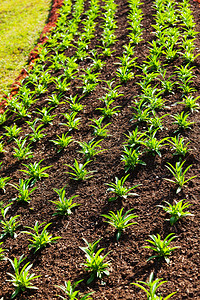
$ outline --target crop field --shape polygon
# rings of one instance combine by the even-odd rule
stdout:
[[[200,213],[199,198],[200,192],[199,177],[200,161],[199,146],[200,124],[199,120],[200,48],[200,9],[197,1],[149,0],[144,2],[137,0],[64,0],[54,29],[48,33],[46,41],[38,46],[38,53],[27,69],[27,76],[21,79],[19,88],[6,99],[5,111],[0,114],[0,258],[0,299],[39,300],[72,299],[85,300],[133,300],[200,299],[199,283],[200,279]]]

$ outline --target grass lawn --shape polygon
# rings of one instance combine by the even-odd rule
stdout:
[[[29,53],[34,47],[47,19],[51,3],[51,0],[1,0],[0,5],[0,78],[0,97],[3,92],[8,89],[18,75],[20,71],[26,63]]]

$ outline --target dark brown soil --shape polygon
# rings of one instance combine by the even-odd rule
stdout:
[[[135,123],[130,121],[133,115],[132,108],[134,97],[141,93],[140,87],[136,84],[139,80],[137,76],[123,85],[119,89],[124,95],[116,99],[115,104],[121,106],[119,114],[112,117],[108,127],[110,135],[101,142],[101,147],[106,150],[96,156],[88,166],[88,170],[95,170],[94,176],[90,179],[80,182],[71,180],[66,172],[70,170],[66,165],[73,165],[75,157],[79,162],[83,162],[83,156],[79,153],[80,147],[75,141],[59,154],[51,140],[66,132],[66,127],[60,125],[64,120],[62,113],[69,112],[69,104],[61,104],[51,112],[55,117],[52,125],[47,125],[44,132],[46,136],[32,147],[34,157],[26,161],[18,161],[12,153],[15,142],[7,143],[7,138],[3,136],[7,152],[1,155],[2,166],[1,177],[11,176],[9,183],[18,184],[20,178],[25,178],[25,174],[20,171],[25,168],[22,164],[43,161],[41,166],[52,166],[46,171],[50,178],[44,178],[36,183],[37,188],[32,195],[30,205],[21,205],[15,202],[11,206],[8,216],[20,215],[20,226],[17,230],[17,238],[6,237],[3,241],[2,247],[8,250],[7,256],[11,259],[18,258],[23,254],[27,257],[26,262],[30,261],[33,265],[31,272],[42,276],[33,281],[38,290],[29,290],[17,296],[19,300],[36,299],[43,300],[58,299],[57,294],[64,295],[56,285],[62,285],[69,280],[73,283],[78,280],[85,279],[78,287],[83,293],[90,291],[94,292],[93,299],[146,299],[145,292],[130,284],[139,280],[146,281],[153,270],[156,277],[169,281],[159,289],[165,296],[177,290],[176,295],[171,299],[200,299],[200,291],[199,287],[200,277],[199,271],[200,255],[199,238],[200,234],[199,181],[199,141],[200,125],[198,111],[190,115],[190,119],[194,124],[191,130],[182,131],[181,134],[190,144],[191,151],[186,156],[185,166],[192,165],[185,177],[198,176],[186,184],[180,193],[176,194],[175,184],[167,182],[164,178],[173,178],[165,166],[168,161],[174,165],[177,160],[168,146],[161,150],[162,157],[143,154],[141,159],[146,162],[146,166],[140,166],[131,171],[126,184],[130,187],[137,184],[141,184],[136,190],[138,197],[130,197],[122,201],[108,202],[110,194],[106,193],[107,188],[106,183],[114,182],[115,178],[125,176],[124,163],[120,160],[124,149],[125,135],[136,127]],[[123,46],[129,42],[128,33],[127,15],[129,8],[127,1],[115,0],[118,5],[116,34],[118,40],[112,48],[115,52],[111,58],[105,59],[106,64],[99,76],[100,82],[95,91],[82,98],[81,103],[85,106],[83,111],[77,115],[82,119],[78,130],[72,131],[73,139],[78,142],[89,141],[94,137],[91,119],[101,116],[96,108],[103,106],[103,102],[98,98],[105,94],[105,80],[116,78],[115,73],[118,67],[115,63],[119,61],[117,57],[122,56]],[[104,277],[104,285],[99,279],[86,286],[88,275],[81,264],[86,260],[80,247],[84,245],[83,237],[90,242],[101,239],[98,248],[104,248],[103,254],[110,252],[107,258],[110,262],[110,277]],[[29,241],[29,236],[21,232],[25,226],[33,227],[36,221],[50,223],[48,230],[54,236],[63,237],[35,254],[28,249]],[[175,233],[177,237],[171,245],[180,247],[172,253],[169,265],[163,260],[146,260],[152,255],[152,251],[144,248],[150,234],[160,234],[163,239],[170,233]],[[126,211],[133,208],[137,218],[138,225],[131,226],[126,229],[117,243],[114,229],[105,222],[101,215],[122,208]],[[137,62],[140,66],[148,54],[148,41],[152,41],[152,27],[155,11],[152,7],[152,0],[147,0],[141,6],[144,15],[143,22],[143,41],[138,44],[135,49],[135,54],[138,58]],[[169,114],[163,121],[165,129],[157,134],[159,139],[166,137],[173,136],[177,126],[173,122],[171,115],[184,110],[184,105],[172,105],[181,100],[181,92],[176,88],[174,95],[166,95],[166,108],[157,113],[160,115]],[[169,217],[162,209],[156,206],[166,201],[171,202],[184,199],[192,204],[189,210],[195,216],[179,220],[173,227],[165,219]],[[53,189],[59,189],[65,186],[67,197],[78,195],[75,201],[80,204],[69,217],[52,216],[55,211],[55,206],[49,200],[57,200],[58,196]],[[10,278],[7,272],[14,273],[9,260],[0,262],[0,296],[5,300],[9,299],[14,289],[11,283],[7,282]],[[47,99],[56,88],[53,83],[46,94],[37,97],[38,101],[31,107],[32,120],[37,116],[36,109],[48,105]],[[2,135],[5,131],[4,126],[9,126],[14,122],[23,129],[23,137],[29,134],[31,130],[24,119],[16,120],[14,114],[10,117],[0,129]],[[6,193],[1,193],[0,198],[4,204],[8,204],[10,200],[16,196],[16,191],[12,186],[6,185]],[[194,85],[197,91],[193,96],[199,96],[200,75],[199,71],[200,57],[197,57],[194,67],[195,80]],[[196,30],[200,32],[200,10],[197,2],[190,2],[196,24]],[[98,17],[95,36],[89,46],[89,50],[95,48],[102,32],[101,26],[102,20]],[[66,96],[81,94],[81,89],[76,88],[82,83],[77,79],[72,81],[70,90],[66,92]],[[170,76],[175,72],[174,65],[179,66],[183,63],[178,57],[168,68]],[[200,48],[200,33],[195,40],[196,55]],[[91,60],[80,62],[79,70],[86,68]],[[146,129],[145,124],[139,124],[139,128],[142,132]],[[135,68],[136,75],[142,75],[140,68]],[[69,56],[75,50],[69,50],[64,53]],[[52,76],[59,75],[52,72]],[[116,86],[120,81],[116,79]]]

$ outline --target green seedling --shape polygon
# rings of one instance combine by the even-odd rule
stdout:
[[[1,208],[2,221],[1,219],[0,222],[2,229],[2,234],[0,235],[0,239],[2,239],[7,236],[9,236],[13,238],[16,238],[17,236],[16,231],[17,227],[21,226],[19,225],[19,221],[15,221],[21,216],[19,215],[17,215],[8,219],[6,219],[6,215],[9,209],[11,204],[9,204],[4,207]]]
[[[22,232],[25,233],[31,236],[33,238],[28,240],[32,243],[27,247],[30,249],[34,249],[34,253],[35,253],[45,247],[49,244],[56,242],[56,240],[62,238],[58,236],[54,237],[46,230],[51,224],[51,223],[46,224],[40,234],[39,232],[40,228],[46,223],[44,222],[39,225],[38,220],[37,222],[36,220],[35,225],[33,228],[28,226],[26,226],[26,228],[31,230],[34,232],[24,231]]]
[[[7,132],[3,134],[9,138],[8,142],[9,142],[14,139],[18,137],[21,131],[21,129],[19,126],[18,128],[16,124],[12,125],[14,126],[5,126],[4,128]]]
[[[158,278],[154,280],[153,279],[153,272],[151,272],[149,279],[147,282],[148,283],[141,281],[137,281],[137,283],[130,283],[138,287],[143,290],[146,294],[147,296],[147,300],[167,300],[173,296],[177,292],[174,292],[165,297],[164,297],[159,294],[159,297],[156,290],[163,284],[167,282],[168,281],[162,281],[162,278]],[[145,286],[147,287],[144,287]]]
[[[76,286],[81,282],[84,280],[81,280],[77,281],[73,284],[71,284],[70,279],[69,281],[65,281],[64,285],[55,286],[61,289],[67,296],[69,300],[90,300],[94,299],[90,297],[94,292],[91,292],[84,295],[78,290],[75,290]],[[57,296],[61,298],[64,300],[66,300],[67,299],[59,295]]]
[[[178,202],[174,200],[175,204],[174,205],[169,203],[170,202],[164,201],[167,205],[168,206],[160,205],[157,206],[163,208],[163,210],[171,215],[170,219],[165,219],[168,221],[170,221],[170,225],[173,225],[181,218],[189,216],[195,216],[188,211],[184,211],[184,209],[188,208],[191,204],[188,203],[190,202],[187,202],[183,204],[183,201],[186,199],[183,199],[179,201]]]
[[[122,156],[122,160],[125,164],[125,172],[128,172],[131,168],[131,170],[135,169],[135,168],[138,164],[145,165],[147,164],[141,160],[140,159],[141,154],[138,150],[138,149],[139,148],[135,149],[124,147],[123,155]]]
[[[14,147],[13,149],[14,151],[13,156],[19,159],[20,160],[28,159],[33,157],[33,153],[30,148],[30,144],[29,143],[26,147],[25,144],[27,139],[26,137],[23,141],[22,138],[18,139],[15,139],[16,145],[17,143],[18,148]]]
[[[30,179],[28,180],[19,179],[19,183],[18,185],[10,184],[12,186],[18,191],[18,197],[11,199],[18,202],[29,203],[31,199],[30,196],[37,188],[38,187],[35,187],[30,190],[29,189]]]
[[[87,279],[87,284],[89,284],[97,278],[102,279],[103,277],[103,275],[109,275],[109,273],[108,269],[110,265],[110,262],[104,262],[105,258],[108,256],[109,252],[105,255],[104,256],[100,255],[104,248],[99,249],[96,253],[90,251],[90,249],[79,247],[85,252],[86,258],[86,262],[83,264],[82,265],[86,268],[84,269],[90,273],[90,276],[88,280]]]
[[[150,240],[145,240],[151,244],[152,245],[146,246],[144,246],[144,248],[153,250],[157,254],[152,256],[146,261],[148,261],[154,258],[164,258],[167,263],[169,263],[170,262],[169,257],[173,251],[180,247],[174,246],[176,247],[171,247],[169,246],[171,241],[177,237],[178,236],[174,236],[174,233],[170,233],[164,240],[161,240],[161,236],[159,234],[155,235],[150,235],[148,236],[152,239]]]
[[[79,153],[82,153],[84,156],[85,161],[87,161],[94,157],[96,155],[104,151],[106,151],[106,149],[100,150],[96,150],[98,149],[96,148],[101,149],[101,146],[98,144],[103,140],[96,141],[92,140],[87,143],[88,142],[79,142],[77,143],[81,146],[82,150],[79,150]]]
[[[75,158],[74,167],[71,166],[66,164],[73,172],[65,172],[73,177],[71,177],[70,178],[78,181],[82,181],[90,178],[94,176],[93,175],[89,175],[96,171],[87,171],[85,168],[87,164],[91,162],[92,161],[87,161],[86,163],[82,164],[80,162],[80,165],[76,159]]]
[[[23,254],[22,257],[21,255],[18,261],[16,257],[12,262],[12,260],[8,258],[14,270],[14,274],[8,273],[7,271],[7,273],[11,278],[11,279],[7,281],[11,282],[14,285],[15,289],[15,290],[11,296],[11,299],[13,299],[20,293],[26,290],[27,289],[38,289],[37,287],[33,286],[31,281],[41,276],[42,275],[37,275],[36,277],[34,273],[30,274],[29,275],[29,271],[32,267],[34,265],[29,263],[31,262],[26,263],[20,270],[20,264],[26,259]]]
[[[57,135],[57,139],[55,140],[49,140],[52,141],[57,147],[58,145],[58,151],[57,151],[58,153],[62,151],[65,148],[71,143],[73,142],[72,136],[67,136],[68,132],[64,134],[62,134],[62,136]]]
[[[108,201],[114,201],[118,199],[118,198],[122,198],[126,200],[128,196],[138,196],[138,194],[130,192],[134,189],[139,186],[141,185],[139,184],[134,186],[130,188],[124,186],[125,182],[129,175],[130,174],[128,174],[120,179],[119,180],[116,176],[115,179],[115,183],[106,183],[107,187],[108,185],[109,187],[107,190],[107,192],[110,192],[115,194],[115,197],[110,197]]]
[[[112,123],[109,123],[105,125],[102,128],[102,123],[104,119],[104,117],[103,116],[98,119],[90,119],[91,121],[95,123],[95,125],[91,124],[92,125],[88,125],[94,128],[94,135],[96,136],[103,137],[107,137],[108,135],[108,129],[105,129]]]
[[[185,179],[185,175],[186,173],[192,165],[189,165],[183,172],[183,166],[185,162],[184,160],[181,164],[181,162],[176,162],[176,163],[175,167],[168,163],[168,166],[166,166],[168,169],[172,174],[175,178],[175,180],[170,179],[166,178],[164,179],[170,182],[175,183],[178,187],[176,191],[176,193],[179,193],[183,187],[186,183],[194,178],[198,177],[197,176],[193,176],[186,180]]]
[[[113,211],[110,211],[108,215],[104,214],[102,214],[103,217],[109,220],[104,222],[106,222],[115,228],[117,232],[116,238],[117,240],[118,241],[124,229],[132,225],[139,224],[136,222],[132,223],[128,223],[131,221],[135,218],[138,217],[137,215],[130,213],[133,209],[128,210],[123,216],[122,214],[124,208],[123,208],[115,214]]]
[[[31,186],[34,185],[37,180],[39,180],[44,177],[48,177],[50,176],[46,173],[44,171],[53,166],[42,167],[41,169],[40,165],[43,160],[42,160],[37,163],[35,162],[32,164],[31,162],[29,165],[23,164],[28,170],[19,170],[21,171],[27,174],[28,174],[30,180],[30,184]]]
[[[54,191],[58,194],[59,198],[59,200],[55,201],[49,201],[56,205],[56,212],[52,215],[60,215],[67,216],[72,214],[72,209],[80,205],[81,204],[75,203],[73,203],[73,199],[79,196],[75,195],[69,198],[66,198],[66,193],[65,188],[61,188],[63,189],[54,189]]]
[[[174,154],[175,155],[185,156],[191,149],[187,149],[189,148],[187,147],[190,142],[186,143],[186,144],[184,143],[185,139],[182,137],[181,137],[178,135],[179,136],[171,137],[171,139],[168,139],[168,142],[173,146],[169,147],[173,150],[171,151],[175,151]]]

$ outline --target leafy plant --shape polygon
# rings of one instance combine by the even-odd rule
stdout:
[[[142,142],[142,144],[146,147],[146,151],[149,153],[152,153],[153,155],[158,154],[161,158],[161,154],[160,149],[168,144],[164,143],[167,139],[168,141],[168,138],[164,138],[161,140],[160,141],[155,137],[157,130],[156,130],[152,132],[154,133],[149,134],[151,135],[149,136],[146,134],[147,139]]]
[[[139,132],[138,126],[137,128],[136,126],[135,130],[134,130],[127,135],[126,134],[124,135],[128,138],[124,143],[125,145],[129,147],[134,147],[140,145],[141,145],[144,140],[145,133]]]
[[[5,257],[5,252],[6,250],[0,247],[0,261],[7,259]],[[2,242],[0,244],[1,245],[4,243]]]
[[[81,282],[84,280],[81,280],[77,281],[73,284],[71,284],[70,280],[64,283],[66,285],[63,285],[55,286],[59,288],[67,295],[68,298],[67,299],[59,295],[58,296],[64,300],[68,300],[66,299],[73,300],[91,300],[93,299],[89,296],[95,292],[91,292],[84,295],[81,294],[79,290],[75,290],[76,286]]]
[[[41,110],[39,109],[38,108],[38,112],[41,116],[41,118],[39,119],[42,123],[46,125],[48,124],[52,125],[52,122],[54,118],[57,115],[50,115],[49,113],[52,109],[53,108],[48,109],[45,107],[44,106]]]
[[[80,181],[91,178],[94,175],[88,175],[90,174],[96,171],[87,171],[85,168],[87,164],[91,162],[92,161],[87,161],[86,163],[82,164],[80,162],[80,165],[76,159],[75,158],[74,167],[71,166],[66,164],[66,166],[67,166],[74,172],[65,172],[68,174],[72,176],[73,177],[70,177],[71,179]]]
[[[41,179],[43,177],[48,177],[50,176],[46,173],[44,171],[53,166],[42,167],[41,169],[40,165],[43,160],[42,160],[37,163],[35,162],[32,164],[31,162],[29,165],[23,164],[28,170],[20,170],[23,172],[29,175],[31,185],[35,184],[36,181]]]
[[[84,159],[87,161],[94,157],[96,155],[104,151],[105,151],[105,149],[101,150],[97,150],[97,148],[101,149],[101,146],[98,144],[103,140],[96,141],[92,140],[87,143],[88,142],[78,142],[78,143],[81,147],[83,149],[78,152],[84,154]]]
[[[189,113],[187,113],[181,112],[180,114],[178,113],[172,116],[175,119],[174,124],[177,124],[178,126],[178,130],[192,129],[191,128],[190,126],[194,124],[194,122],[191,122],[187,121],[188,116],[189,118]]]
[[[117,232],[116,238],[117,240],[118,241],[121,236],[123,230],[128,227],[132,225],[138,224],[137,222],[131,223],[128,222],[130,221],[138,216],[134,214],[129,214],[133,209],[128,210],[123,216],[122,214],[124,208],[122,208],[119,212],[118,209],[116,214],[112,211],[110,211],[108,215],[104,214],[101,215],[109,220],[104,221],[116,228]]]
[[[18,128],[16,124],[12,125],[14,126],[6,126],[4,127],[7,132],[3,134],[9,138],[8,142],[9,140],[9,142],[15,138],[17,138],[18,137],[20,132],[21,132],[21,128],[19,126]]]
[[[0,178],[0,190],[3,190],[4,194],[5,192],[5,187],[7,183],[11,178],[9,177],[3,177],[5,178],[1,177]]]
[[[120,111],[117,109],[121,107],[120,106],[116,106],[112,108],[110,107],[111,105],[115,100],[111,99],[112,100],[105,101],[105,107],[101,108],[97,108],[95,109],[101,111],[101,113],[104,117],[108,117],[109,118],[113,116],[113,115],[117,115]]]
[[[55,201],[51,201],[50,199],[50,202],[54,203],[56,206],[56,213],[53,214],[56,215],[68,215],[72,214],[72,209],[80,205],[81,204],[75,203],[73,203],[73,199],[79,196],[75,195],[69,198],[66,198],[66,193],[65,188],[60,188],[62,189],[54,189],[54,191],[58,194],[59,198],[59,200]]]
[[[186,108],[187,109],[191,111],[192,113],[199,110],[199,104],[195,101],[200,98],[200,96],[199,96],[195,98],[192,96],[188,95],[187,97],[186,95],[182,102],[178,102],[179,104],[183,104]]]
[[[28,226],[26,226],[26,228],[31,230],[34,232],[24,231],[22,232],[28,234],[33,238],[28,240],[31,242],[31,243],[28,248],[31,249],[35,248],[34,249],[34,253],[41,249],[45,247],[49,244],[54,242],[61,237],[58,236],[54,237],[46,230],[51,224],[51,223],[46,224],[40,234],[39,232],[40,228],[47,222],[44,222],[39,225],[38,220],[37,222],[36,220],[35,225],[33,228]]]
[[[170,294],[164,298],[160,295],[158,297],[157,293],[157,289],[163,284],[167,282],[168,281],[162,281],[162,278],[158,278],[154,280],[153,279],[153,272],[151,272],[149,279],[147,283],[142,281],[136,281],[139,283],[130,283],[140,288],[145,292],[147,296],[147,300],[166,300],[172,297],[177,292],[174,292]],[[149,288],[148,289],[143,286],[144,285]]]
[[[146,246],[143,247],[149,249],[150,249],[157,253],[157,254],[150,257],[147,261],[148,261],[154,258],[164,258],[167,263],[171,262],[170,261],[168,256],[170,256],[172,251],[180,247],[174,246],[176,247],[171,247],[169,246],[171,241],[177,237],[178,236],[174,236],[174,233],[170,233],[164,240],[161,240],[161,236],[159,234],[155,235],[150,235],[148,236],[152,239],[150,240],[145,240],[151,244],[152,245]]]
[[[94,128],[94,135],[96,136],[103,137],[107,137],[108,135],[108,130],[106,128],[112,123],[109,123],[105,125],[102,128],[102,123],[104,119],[103,115],[102,117],[101,117],[98,119],[91,119],[91,122],[92,120],[95,124],[96,125],[90,124],[92,125],[88,125]]]
[[[122,160],[125,164],[125,172],[127,172],[131,169],[133,170],[138,164],[145,165],[147,164],[141,160],[140,161],[140,157],[141,153],[138,151],[138,147],[137,149],[135,149],[124,147],[124,154],[122,156]]]
[[[72,112],[71,114],[65,113],[63,113],[64,117],[66,118],[68,122],[66,123],[60,123],[60,125],[63,125],[68,127],[70,132],[70,130],[78,129],[78,127],[80,124],[80,118],[76,118],[77,112]]]
[[[171,137],[171,139],[168,139],[168,142],[172,145],[171,148],[174,152],[175,151],[174,155],[179,155],[184,156],[192,149],[188,149],[187,145],[190,143],[191,142],[189,142],[185,144],[184,143],[185,139],[182,137],[181,137],[178,135],[179,136]]]
[[[15,139],[16,145],[17,143],[18,148],[14,147],[14,151],[13,156],[18,158],[19,160],[28,159],[33,157],[33,153],[30,148],[30,144],[29,143],[26,147],[25,144],[27,139],[26,137],[23,141],[22,138],[19,139]]]
[[[0,141],[0,149],[0,153],[7,152],[4,148],[4,143]],[[1,135],[0,139],[1,141],[2,136]]]
[[[128,174],[120,179],[119,180],[116,176],[115,179],[115,183],[106,183],[107,187],[108,186],[110,187],[106,190],[109,192],[115,193],[116,196],[114,197],[109,198],[108,202],[109,201],[114,201],[118,199],[120,197],[124,199],[125,199],[129,196],[137,196],[139,195],[135,193],[131,193],[132,190],[141,185],[139,184],[134,186],[130,188],[128,188],[125,186],[124,185],[127,178],[128,178],[129,174]]]
[[[88,280],[87,279],[87,284],[90,284],[95,278],[99,278],[102,279],[103,275],[109,275],[108,267],[110,266],[110,262],[104,262],[105,258],[108,256],[109,252],[104,256],[100,255],[100,253],[105,249],[103,248],[99,249],[95,254],[94,249],[93,247],[92,252],[90,248],[82,247],[79,248],[84,251],[86,256],[86,262],[82,265],[85,266],[85,270],[90,272],[90,276]],[[96,243],[97,244],[98,240]],[[96,244],[95,247],[96,249]]]
[[[166,166],[168,169],[172,174],[175,178],[175,180],[170,179],[166,178],[164,179],[166,180],[174,183],[179,186],[178,187],[176,191],[176,193],[179,193],[184,185],[189,181],[196,177],[197,176],[193,176],[186,180],[185,179],[185,175],[186,173],[192,165],[189,165],[183,172],[183,166],[185,162],[184,160],[181,164],[181,162],[176,162],[176,163],[175,167],[168,163],[168,166]]]
[[[2,227],[2,234],[0,235],[0,239],[1,239],[8,235],[12,237],[12,238],[16,238],[17,236],[17,234],[15,232],[17,227],[19,227],[19,221],[15,221],[21,216],[19,215],[18,215],[11,217],[7,220],[6,219],[6,215],[8,211],[10,208],[10,204],[9,204],[4,207],[1,208],[1,214],[3,218],[4,219],[0,220],[0,223]]]
[[[188,203],[190,202],[186,202],[184,205],[183,202],[186,199],[183,199],[179,201],[178,202],[174,200],[175,204],[174,205],[169,203],[170,202],[164,201],[168,206],[160,205],[158,205],[158,207],[162,207],[164,211],[170,214],[171,216],[171,218],[165,220],[170,221],[170,224],[173,225],[181,218],[188,216],[195,216],[188,211],[184,211],[184,209],[188,208],[191,204]]]
[[[72,111],[76,113],[81,111],[81,109],[82,111],[84,107],[80,102],[81,98],[77,99],[78,94],[77,96],[76,94],[73,98],[70,94],[70,97],[68,97],[69,101],[65,101],[70,104],[70,108]]]
[[[15,298],[19,293],[24,291],[28,288],[29,289],[38,289],[37,287],[33,286],[31,281],[41,276],[42,275],[37,275],[36,277],[34,273],[30,274],[29,275],[29,271],[33,265],[34,264],[30,264],[30,262],[26,263],[20,271],[20,265],[26,258],[25,259],[23,254],[22,257],[21,255],[18,261],[16,257],[12,262],[12,260],[8,258],[14,270],[14,274],[9,273],[7,272],[8,275],[11,276],[11,279],[7,281],[12,282],[13,286],[14,284],[15,290],[11,297],[11,299]]]
[[[14,200],[18,202],[22,202],[29,203],[31,199],[30,196],[34,190],[38,188],[36,187],[35,187],[30,190],[29,191],[29,187],[30,179],[28,180],[19,179],[19,184],[17,185],[11,184],[18,192],[18,196],[11,200]]]
[[[139,102],[135,102],[136,106],[137,107],[133,106],[131,107],[133,108],[135,112],[133,112],[133,118],[129,121],[135,121],[136,119],[137,123],[148,122],[150,115],[151,112],[149,107],[145,108],[144,107],[144,100],[143,100],[138,103]]]
[[[64,103],[65,102],[60,100],[63,98],[63,93],[58,93],[60,94],[54,93],[47,99],[49,101],[48,104],[55,107],[56,106],[57,106]]]
[[[41,139],[47,135],[45,134],[43,134],[42,131],[44,131],[43,124],[41,124],[36,127],[36,124],[38,120],[37,118],[33,123],[33,124],[30,125],[30,127],[32,130],[34,132],[29,134],[30,138],[31,143],[32,142],[36,142],[40,140]]]
[[[57,135],[57,140],[49,140],[51,141],[56,145],[58,146],[58,151],[57,151],[58,153],[62,151],[65,148],[73,141],[72,136],[67,136],[68,132],[64,134],[62,134],[62,136]]]
[[[127,66],[121,66],[123,67],[119,67],[116,72],[116,76],[119,77],[119,78],[122,83],[126,83],[127,81],[132,79],[134,76],[134,72],[132,72],[130,68]]]

